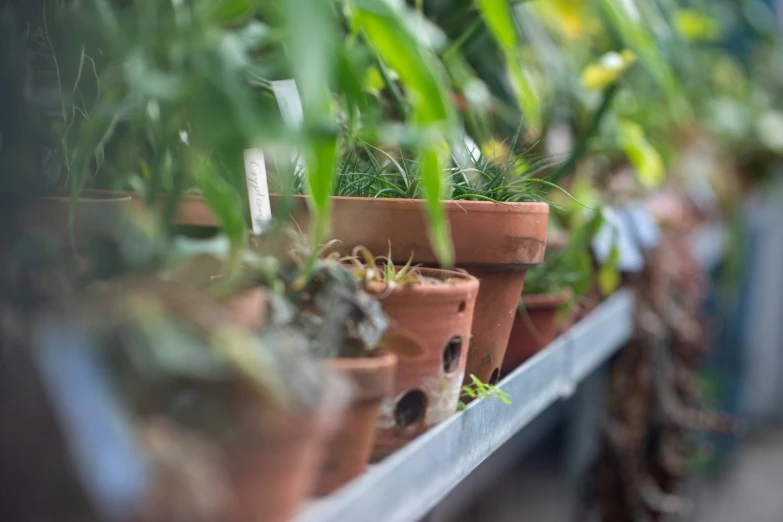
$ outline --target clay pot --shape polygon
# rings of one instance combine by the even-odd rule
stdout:
[[[332,374],[335,386],[329,386],[324,394],[324,404],[316,411],[309,414],[280,414],[264,415],[261,422],[255,425],[246,444],[233,453],[229,473],[233,482],[231,508],[220,520],[231,522],[288,522],[293,519],[300,504],[313,490],[318,478],[328,442],[340,425],[349,394],[346,394],[345,381]]]
[[[228,309],[234,323],[251,331],[260,329],[263,325],[266,312],[266,296],[263,288],[258,287],[245,290],[227,298],[223,303]]]
[[[420,269],[423,275],[444,280],[450,279],[457,280],[442,284],[397,287],[389,293],[385,286],[367,288],[376,295],[392,324],[381,342],[381,348],[398,356],[398,366],[392,394],[383,401],[372,459],[376,461],[392,453],[420,434],[446,419],[456,411],[466,366],[474,308],[479,288],[478,279],[465,274],[434,269]]]
[[[551,343],[557,334],[559,325],[558,316],[558,310],[566,301],[562,296],[555,294],[545,294],[543,295],[523,295],[522,300],[525,311],[518,311],[515,317],[502,369],[502,374],[506,375]]]
[[[397,363],[397,356],[391,353],[380,352],[377,355],[363,358],[339,358],[328,361],[329,367],[355,385],[356,393],[340,427],[328,446],[321,471],[321,477],[316,489],[316,495],[323,496],[336,490],[346,483],[363,473],[370,458],[375,438],[377,421],[383,401],[390,396],[394,386]]]
[[[473,339],[468,358],[466,375],[474,374],[485,382],[497,382],[527,268],[543,261],[546,244],[549,207],[544,203],[497,203],[480,201],[449,201],[444,203],[452,234],[457,266],[465,269],[481,281],[473,325]],[[341,241],[334,248],[344,255],[349,255],[354,247],[361,245],[377,255],[386,255],[391,244],[393,261],[402,264],[412,255],[414,263],[437,266],[437,259],[429,244],[428,230],[422,201],[410,199],[333,197],[332,237]],[[306,207],[304,199],[300,197],[301,202],[294,216],[300,226],[306,228]],[[280,197],[271,196],[273,208]]]
[[[79,198],[75,209],[73,226],[74,238],[78,244],[91,235],[116,236],[119,232],[124,214],[133,204],[132,198],[123,194],[117,194],[107,191],[95,191],[85,190]],[[23,207],[20,222],[26,234],[38,237],[43,237],[61,246],[70,245],[70,210],[71,198],[62,190],[51,195],[31,198]]]
[[[201,195],[191,194],[184,194],[179,197],[178,207],[173,219],[173,225],[216,227],[220,226],[218,221]],[[117,198],[130,199],[133,205],[144,206],[143,198],[135,191],[119,191],[100,189],[85,189],[82,193],[82,198],[89,199],[103,198],[104,199]],[[61,189],[54,192],[54,196],[68,198],[67,191]],[[159,205],[164,205],[168,197],[166,194],[158,194]]]

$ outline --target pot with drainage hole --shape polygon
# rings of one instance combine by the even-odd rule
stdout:
[[[372,460],[377,461],[389,455],[422,433],[446,419],[456,411],[466,367],[475,304],[479,289],[479,281],[474,277],[464,273],[436,269],[420,268],[421,273],[430,283],[395,287],[390,290],[386,285],[368,284],[367,290],[377,296],[392,325],[381,342],[382,349],[397,355],[398,365],[392,394],[384,400],[381,408]]]

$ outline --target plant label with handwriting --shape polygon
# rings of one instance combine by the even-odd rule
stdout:
[[[264,154],[262,150],[253,148],[244,150],[244,160],[251,217],[252,230],[255,235],[261,234],[266,223],[270,221],[272,216]]]

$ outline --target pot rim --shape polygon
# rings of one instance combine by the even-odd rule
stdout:
[[[522,301],[526,309],[527,308],[558,308],[567,302],[567,299],[560,294],[556,293],[542,294],[526,294],[522,293]]]
[[[100,194],[94,193],[87,195],[80,195],[77,199],[77,205],[87,204],[94,205],[108,204],[127,203],[134,201],[132,197],[125,195]],[[32,199],[43,202],[70,203],[71,199],[70,196],[36,196]]]
[[[454,284],[420,285],[402,286],[396,286],[389,293],[387,284],[373,282],[365,286],[365,290],[375,297],[386,294],[390,295],[415,294],[419,294],[431,296],[449,296],[453,294],[458,294],[478,292],[479,288],[479,280],[468,273],[451,270],[425,267],[419,267],[418,269],[423,275],[431,277],[443,278],[439,276],[446,276],[451,279],[460,279],[460,283]],[[394,265],[398,268],[402,268],[402,265]]]
[[[376,349],[365,357],[335,357],[327,360],[330,366],[341,371],[361,373],[371,373],[392,367],[397,363],[397,356],[393,353],[384,350]]]
[[[442,200],[448,211],[496,213],[543,214],[549,214],[549,204],[540,201],[532,202],[501,202],[466,200]],[[417,198],[384,198],[349,196],[330,196],[331,200],[361,203],[374,204],[378,206],[393,206],[412,207],[405,210],[419,209],[427,201]],[[270,194],[271,197],[290,197],[305,199],[306,195],[296,194]]]

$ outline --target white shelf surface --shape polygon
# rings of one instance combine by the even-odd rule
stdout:
[[[557,401],[573,393],[578,384],[621,348],[631,338],[632,328],[633,296],[630,289],[621,289],[602,303],[579,323],[501,381],[498,386],[510,395],[512,405],[507,405],[495,400],[474,401],[469,407],[421,436],[380,463],[370,467],[366,473],[331,495],[308,503],[297,518],[297,522],[413,522],[427,515],[458,484],[507,441]],[[716,263],[722,250],[723,234],[718,228],[707,228],[695,235],[693,243],[699,260],[707,267]]]

